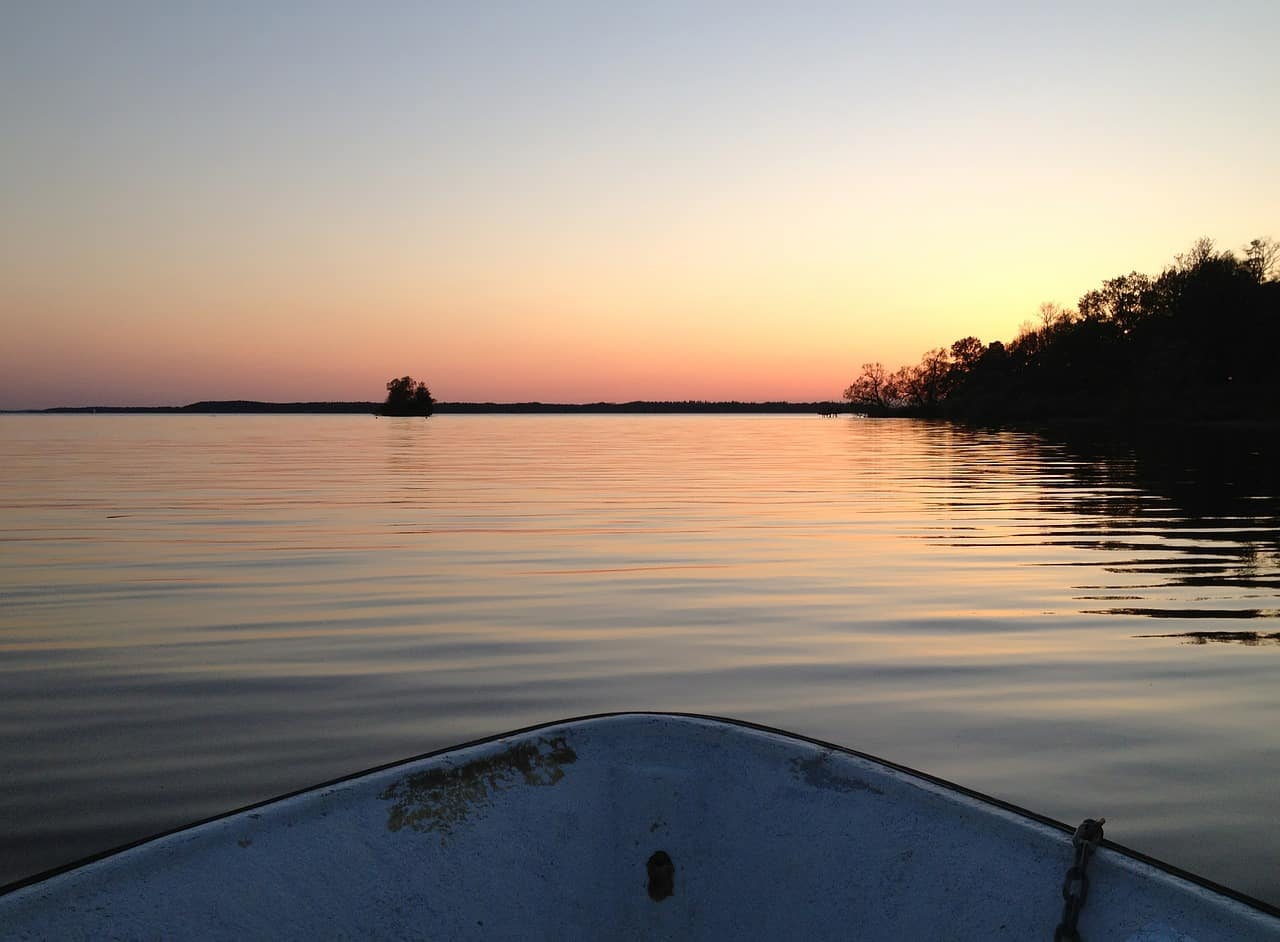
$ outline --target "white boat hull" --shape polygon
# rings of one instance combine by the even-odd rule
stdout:
[[[185,829],[0,895],[0,935],[21,939],[475,938],[564,939],[1051,939],[1062,909],[1061,885],[1072,856],[1069,831],[880,761],[786,734],[709,718],[629,713],[542,727],[378,770]],[[1085,940],[1280,940],[1280,917],[1103,845],[1089,865],[1090,891],[1078,925]]]

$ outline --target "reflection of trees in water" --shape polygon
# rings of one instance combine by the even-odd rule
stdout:
[[[1085,497],[1076,503],[1080,511],[1112,517],[1142,516],[1152,494],[1165,499],[1180,511],[1180,517],[1166,521],[1180,528],[1202,531],[1205,538],[1236,542],[1239,534],[1252,555],[1262,551],[1274,562],[1280,552],[1280,448],[1272,430],[1249,431],[1208,427],[1170,427],[1128,436],[1081,431],[1047,436],[1084,461],[1069,466],[1075,483],[1082,485],[1108,484],[1141,489]]]
[[[1000,509],[1002,518],[1029,522],[996,536],[998,545],[1059,546],[1091,551],[1085,556],[1044,565],[1073,566],[1109,575],[1098,584],[1076,586],[1078,602],[1094,603],[1084,613],[1176,619],[1280,619],[1280,443],[1264,432],[1205,427],[1184,427],[1123,434],[1079,427],[1018,441],[1013,432],[1000,449],[992,445],[993,432],[952,426],[950,434],[937,436],[936,454],[948,512],[995,507],[992,497],[1018,502]],[[956,547],[989,545],[994,531],[983,528],[968,536],[950,529],[944,539]],[[957,477],[944,449],[967,450],[974,458]],[[1226,632],[1230,639],[1243,644],[1250,633]]]
[[[1137,638],[1171,638],[1182,639],[1189,644],[1228,643],[1237,643],[1249,646],[1256,646],[1266,644],[1280,644],[1280,632],[1272,633],[1216,631],[1204,631],[1167,634],[1136,635]]]
[[[1115,534],[1130,533],[1134,539],[1111,542],[1110,549],[1133,548],[1135,558],[1105,567],[1115,574],[1153,574],[1165,577],[1145,590],[1177,589],[1199,593],[1182,603],[1169,599],[1164,606],[1128,606],[1100,610],[1107,614],[1186,619],[1280,618],[1280,607],[1275,604],[1280,586],[1280,486],[1277,479],[1280,446],[1266,433],[1220,428],[1168,428],[1123,438],[1076,433],[1058,437],[1067,450],[1085,460],[1073,466],[1076,485],[1065,495],[1081,518],[1095,520]],[[1214,639],[1256,644],[1271,638],[1255,632],[1191,632],[1178,635],[1202,644]],[[1225,597],[1242,605],[1223,607],[1211,604]],[[1084,495],[1073,501],[1070,491]]]

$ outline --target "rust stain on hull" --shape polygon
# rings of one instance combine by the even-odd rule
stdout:
[[[884,794],[879,788],[868,782],[842,774],[831,766],[832,751],[824,750],[812,758],[802,757],[792,758],[791,763],[794,776],[812,787],[843,792],[868,791],[878,795]]]
[[[394,832],[407,827],[417,832],[438,831],[448,834],[454,825],[462,823],[475,810],[491,805],[493,795],[520,783],[536,786],[554,785],[564,777],[564,766],[576,762],[577,754],[564,737],[540,738],[535,741],[518,743],[499,753],[458,766],[443,766],[412,774],[389,786],[379,797],[393,803],[389,810],[387,828]]]

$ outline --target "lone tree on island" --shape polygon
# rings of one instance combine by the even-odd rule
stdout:
[[[388,394],[384,404],[379,411],[382,415],[397,416],[431,416],[434,401],[425,382],[417,382],[409,375],[387,381],[386,387]]]

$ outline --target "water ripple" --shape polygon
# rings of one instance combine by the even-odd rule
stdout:
[[[0,778],[0,881],[226,808],[430,748],[563,716],[615,709],[678,709],[740,716],[881,753],[1066,820],[1105,810],[1126,843],[1278,902],[1275,868],[1280,796],[1269,784],[1280,767],[1280,637],[1239,625],[1280,613],[1280,504],[1273,450],[1208,447],[1209,466],[1167,442],[1151,450],[1053,441],[1032,433],[906,421],[825,422],[802,416],[441,416],[413,423],[340,416],[0,416],[0,543]],[[1157,618],[1168,633],[1142,633]]]

